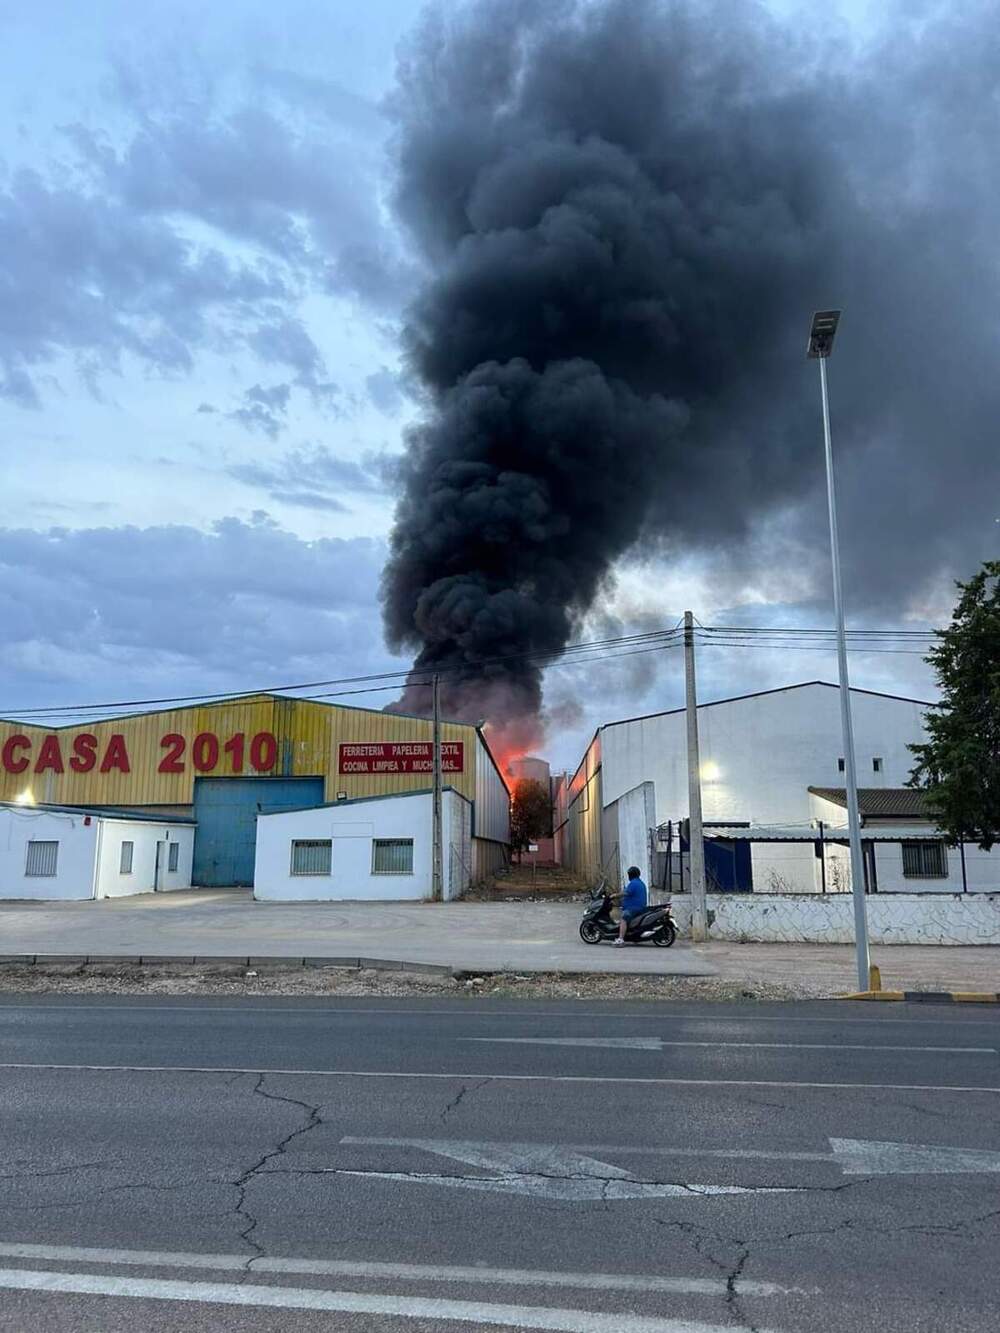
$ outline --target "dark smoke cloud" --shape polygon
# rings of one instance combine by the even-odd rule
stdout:
[[[997,329],[994,174],[1000,30],[985,4],[897,13],[887,48],[824,47],[784,28],[755,4],[499,0],[430,12],[400,63],[397,97],[399,209],[431,274],[410,312],[405,336],[410,367],[426,391],[426,415],[410,436],[383,600],[389,643],[416,650],[415,667],[447,669],[446,712],[516,725],[511,744],[534,743],[542,701],[538,667],[503,661],[483,672],[478,660],[558,650],[574,632],[618,559],[637,542],[692,549],[737,548],[769,512],[800,504],[806,531],[817,518],[810,501],[820,480],[816,368],[802,359],[811,310],[840,303],[847,309],[832,371],[838,447],[845,458],[849,593],[866,606],[890,606],[941,565],[969,559],[996,539],[994,489],[969,486],[976,467],[995,469]],[[409,690],[400,706],[424,710],[426,689]]]

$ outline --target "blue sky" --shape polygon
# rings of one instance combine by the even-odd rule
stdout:
[[[393,459],[418,408],[400,365],[399,321],[420,274],[413,253],[393,223],[387,153],[392,123],[385,110],[398,46],[421,10],[412,0],[314,3],[54,3],[0,3],[0,291],[0,439],[2,447],[0,714],[31,706],[235,690],[405,666],[383,646],[377,587],[393,508]],[[820,531],[814,550],[737,569],[678,553],[634,551],[592,619],[593,636],[671,624],[689,604],[703,620],[794,623],[825,551]],[[678,704],[683,693],[678,658],[668,655],[550,673],[547,695],[556,711],[549,752],[556,762],[574,763],[585,735],[609,718]],[[721,652],[701,667],[704,697],[830,675],[835,662],[824,653]],[[917,658],[859,660],[856,683],[924,694],[931,686]],[[944,614],[952,598],[945,574],[902,606],[896,623],[925,623]],[[867,7],[855,5],[843,22],[863,22]]]

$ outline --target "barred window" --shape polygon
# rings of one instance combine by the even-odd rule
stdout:
[[[134,845],[133,841],[123,841],[121,845],[120,864],[120,874],[132,874],[133,862]]]
[[[58,841],[28,841],[25,873],[26,877],[55,877],[57,873]]]
[[[939,841],[902,841],[903,876],[909,878],[946,878],[948,874],[948,866],[946,850],[943,842]]]
[[[291,875],[311,876],[330,875],[332,866],[332,839],[324,840],[291,840]]]
[[[176,841],[169,844],[168,859],[168,872],[177,872],[179,864],[179,845]]]
[[[374,839],[373,844],[373,853],[372,874],[413,874],[413,839]]]

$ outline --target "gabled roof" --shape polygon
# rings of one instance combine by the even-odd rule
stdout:
[[[77,730],[84,726],[128,721],[152,715],[190,711],[246,704],[250,705],[266,701],[281,703],[301,703],[353,712],[385,714],[385,709],[342,703],[337,699],[288,694],[263,690],[224,696],[192,696],[186,699],[181,698],[158,707],[147,706],[160,701],[138,701],[133,705],[120,705],[129,710],[118,714],[90,718],[85,722],[76,721],[51,723],[36,720],[31,717],[0,717],[0,724],[18,727],[27,726],[49,733]],[[441,717],[442,724],[471,728],[481,734],[482,728],[474,723]],[[393,713],[385,715],[433,723],[430,715],[406,713]],[[80,713],[85,715],[93,709],[81,704]]]
[[[709,701],[698,702],[699,710],[789,691],[814,687],[818,686],[838,690],[839,686],[831,682],[819,680],[812,680]],[[916,704],[922,707],[937,707],[934,702],[851,686],[851,695],[864,695]],[[604,724],[597,731],[626,724],[685,712],[684,706],[650,714],[627,718]]]
[[[813,680],[697,703],[698,711],[713,707],[795,690],[819,686],[839,690],[839,686],[831,682],[819,680]],[[685,713],[684,706],[654,713],[621,719],[599,725],[593,735],[567,784],[567,790],[578,774],[590,749],[602,731],[615,727]],[[864,695],[910,703],[923,707],[930,708],[939,706],[933,702],[851,686],[851,695]]]
[[[914,788],[858,788],[859,813],[863,817],[878,818],[927,819],[925,792]],[[810,787],[808,789],[811,794],[847,809],[846,788]]]

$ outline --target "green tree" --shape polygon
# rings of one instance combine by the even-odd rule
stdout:
[[[521,779],[516,783],[511,804],[511,847],[519,853],[527,848],[530,843],[540,837],[550,836],[552,832],[552,804],[550,792],[547,785],[532,779]]]
[[[937,633],[938,642],[925,659],[934,667],[941,692],[941,705],[926,716],[927,742],[909,747],[917,759],[909,783],[926,791],[928,810],[950,842],[975,841],[985,851],[1000,840],[1000,561],[988,561],[969,582],[957,584],[960,594],[950,627]]]

